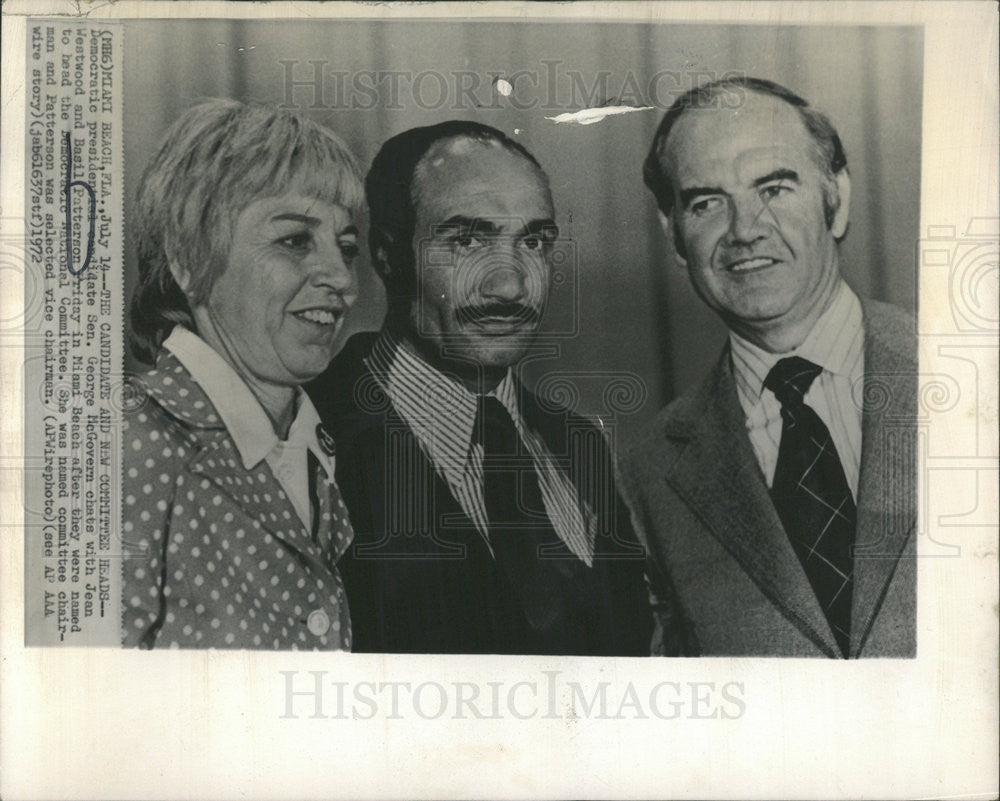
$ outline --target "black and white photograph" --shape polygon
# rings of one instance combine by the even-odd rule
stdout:
[[[157,21],[125,26],[126,75],[148,75],[125,82],[125,141],[126,216],[130,354],[149,366],[134,373],[138,404],[124,419],[124,645],[141,647],[317,648],[396,653],[725,656],[912,657],[916,652],[916,264],[907,247],[918,227],[922,31],[917,27],[795,29],[481,22],[287,23]],[[885,65],[880,81],[868,80],[876,54]]]
[[[3,181],[3,263],[22,278],[0,324],[18,379],[19,448],[4,460],[23,474],[3,548],[14,554],[2,637],[19,650],[3,683],[33,675],[37,749],[72,750],[79,764],[62,779],[19,768],[8,797],[935,797],[987,798],[997,771],[997,583],[997,111],[995,8],[975,3],[890,4],[554,4],[121,3],[83,9],[3,11],[24,84],[10,96],[19,127],[5,125],[3,145],[24,176]],[[162,726],[167,766],[99,778],[81,762],[99,753],[71,733],[93,714],[81,694],[52,738],[53,700],[70,691],[100,699],[125,727],[99,724],[101,739]],[[90,658],[119,685],[74,689],[74,665]],[[967,759],[922,760],[945,730]],[[129,738],[120,758],[141,763],[154,741]],[[344,764],[299,769],[322,754]]]

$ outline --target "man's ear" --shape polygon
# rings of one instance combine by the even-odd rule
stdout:
[[[169,268],[173,278],[183,293],[187,296],[192,279],[190,271],[172,259],[169,263]]]
[[[372,232],[371,245],[371,255],[373,267],[382,281],[387,284],[391,281],[392,274],[389,253],[393,245],[393,237],[383,229],[377,229]]]
[[[830,226],[831,232],[836,240],[840,240],[845,234],[848,226],[851,194],[851,185],[849,173],[846,167],[834,176],[837,193],[838,202]]]
[[[678,247],[676,225],[675,227],[673,214],[667,215],[660,209],[658,212],[658,218],[661,228],[671,250],[679,265],[686,269],[687,262],[682,252]]]

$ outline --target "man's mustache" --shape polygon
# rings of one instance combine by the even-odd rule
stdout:
[[[501,318],[532,324],[540,322],[541,316],[541,311],[531,306],[517,302],[495,302],[489,304],[456,308],[456,317],[463,322],[478,323],[485,320]]]

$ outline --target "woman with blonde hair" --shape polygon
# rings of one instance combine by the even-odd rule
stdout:
[[[364,193],[355,161],[340,138],[295,112],[229,100],[211,100],[186,111],[171,127],[142,177],[135,212],[140,277],[131,312],[132,349],[153,368],[132,378],[138,401],[123,425],[124,485],[123,642],[130,646],[350,650],[350,614],[336,563],[354,536],[334,479],[334,447],[301,385],[323,371],[333,356],[338,332],[357,295],[358,232],[353,219]]]

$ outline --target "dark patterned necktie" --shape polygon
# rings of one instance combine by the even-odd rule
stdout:
[[[546,513],[533,460],[523,447],[513,420],[504,405],[496,397],[478,396],[477,415],[473,437],[479,437],[483,450],[483,494],[488,523],[489,540],[497,562],[520,601],[523,610],[532,628],[537,631],[547,630],[563,614],[560,576],[551,551],[558,548],[560,541]]]
[[[813,381],[822,371],[821,367],[800,357],[782,358],[772,369],[763,383],[780,401],[783,425],[771,496],[785,530],[817,596],[844,656],[849,654],[853,564],[852,552],[856,523],[856,508],[837,450],[827,427],[813,409],[804,403],[804,397]]]

